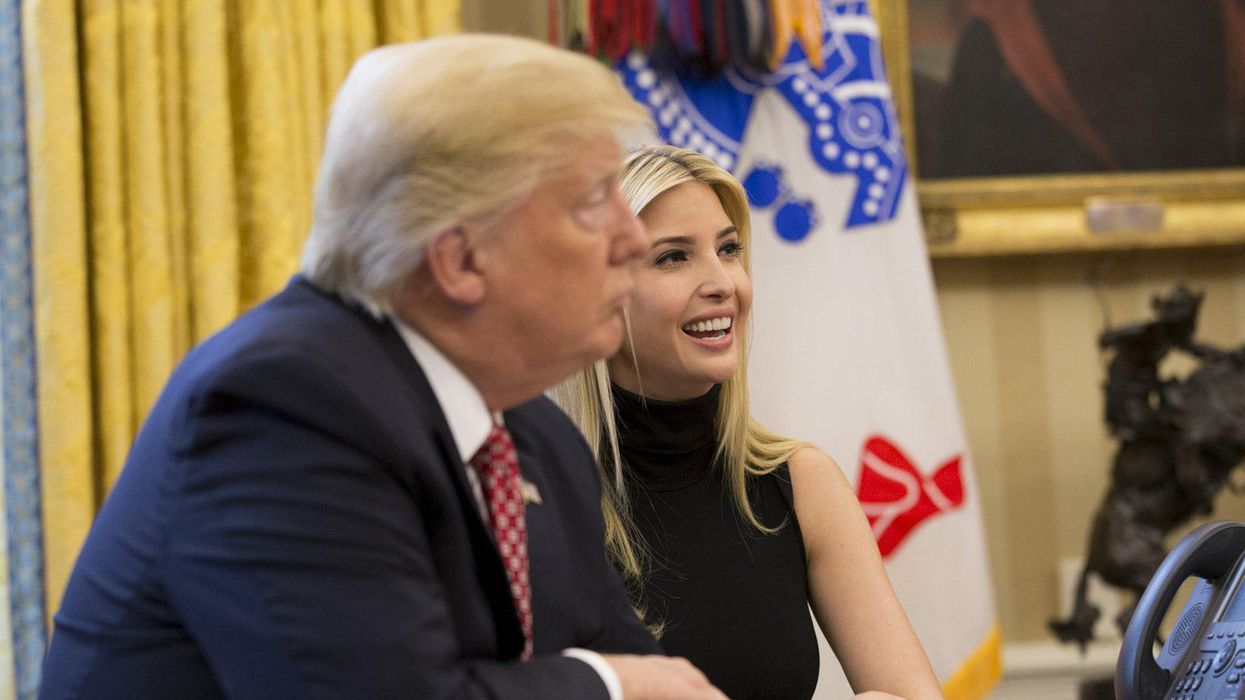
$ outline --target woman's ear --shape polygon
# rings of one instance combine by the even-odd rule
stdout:
[[[425,251],[425,260],[437,288],[448,298],[456,303],[468,306],[478,304],[484,298],[485,282],[476,263],[476,252],[464,226],[457,226],[443,231],[434,238]]]

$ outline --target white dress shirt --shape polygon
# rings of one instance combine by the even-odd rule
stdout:
[[[478,476],[468,465],[471,459],[484,444],[495,422],[502,423],[502,414],[490,412],[483,397],[473,383],[442,353],[416,330],[396,317],[391,317],[393,322],[407,346],[424,372],[436,399],[447,421],[482,518],[487,522],[487,509]],[[584,661],[599,674],[608,691],[610,700],[623,700],[621,684],[616,672],[600,654],[586,649],[570,648],[563,651],[563,655]]]

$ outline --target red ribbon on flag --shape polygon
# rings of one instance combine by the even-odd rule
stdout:
[[[961,468],[961,455],[955,455],[928,475],[922,474],[902,450],[884,436],[872,436],[866,442],[861,453],[860,474],[857,485],[857,496],[872,528],[883,558],[891,555],[915,528],[930,517],[961,506],[965,496]]]

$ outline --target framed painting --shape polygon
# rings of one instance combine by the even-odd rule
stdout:
[[[888,0],[875,0],[885,57],[921,204],[931,256],[940,257],[1245,243],[1245,0]]]

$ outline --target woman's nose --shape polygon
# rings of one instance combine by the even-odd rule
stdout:
[[[705,276],[699,288],[699,293],[704,297],[725,299],[733,296],[735,289],[734,281],[722,261],[715,255],[712,262],[708,263],[704,272]]]

